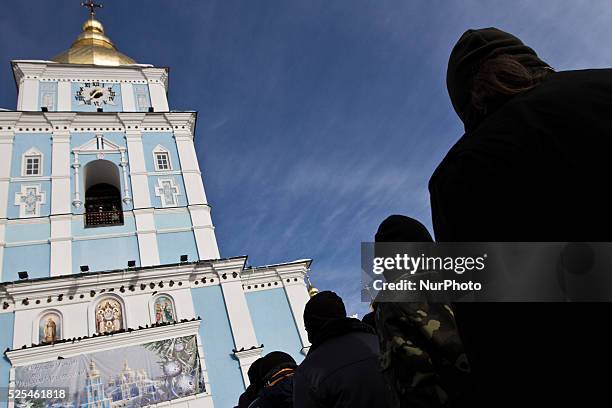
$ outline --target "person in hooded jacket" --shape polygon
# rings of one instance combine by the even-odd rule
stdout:
[[[256,398],[247,406],[250,408],[292,408],[293,390],[293,379],[294,371],[297,366],[296,362],[289,354],[279,351],[274,351],[267,354],[254,362],[251,368],[255,365],[253,372],[254,385],[258,389]],[[251,377],[251,370],[249,370],[249,377]]]
[[[385,386],[379,367],[379,350],[378,339],[373,329],[357,319],[347,317],[343,301],[335,292],[323,291],[315,295],[307,302],[304,312],[304,321],[311,347],[305,359],[295,370],[293,403],[295,408],[354,408],[387,407],[385,399]]]
[[[465,133],[451,149],[435,171],[429,182],[434,231],[437,241],[510,241],[612,241],[612,197],[609,186],[612,170],[612,70],[605,69],[556,72],[515,36],[495,28],[466,31],[451,51],[447,73],[447,87],[453,107],[464,125]],[[605,390],[596,366],[609,367],[612,362],[609,333],[598,329],[612,311],[608,304],[497,303],[481,304],[454,304],[456,320],[470,361],[486,403],[514,401],[536,403],[536,399],[567,404],[571,397],[579,398],[582,404],[593,400]]]
[[[456,325],[452,309],[448,304],[428,299],[407,302],[400,299],[385,299],[379,296],[373,304],[381,351],[381,367],[388,389],[388,399],[392,408],[417,408],[458,407],[469,401],[470,385],[470,367]],[[401,215],[393,215],[388,217],[381,223],[375,236],[375,243],[409,242],[414,243],[419,242],[430,243],[434,241],[425,226],[415,219]],[[385,280],[396,281],[406,278],[403,274],[395,274],[385,271]],[[381,256],[384,248],[376,247],[376,256]],[[395,250],[391,250],[388,256],[395,256]]]

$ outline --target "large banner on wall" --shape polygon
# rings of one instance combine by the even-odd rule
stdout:
[[[48,362],[16,367],[15,372],[15,390],[20,390],[15,395],[15,407],[50,408],[106,408],[119,407],[138,408],[199,393],[204,392],[204,382],[199,360],[196,335],[163,340],[132,346],[92,353]],[[41,391],[55,389],[52,398],[35,398],[39,393],[26,391]]]

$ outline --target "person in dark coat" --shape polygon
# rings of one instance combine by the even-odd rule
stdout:
[[[249,380],[249,385],[244,392],[240,395],[237,407],[234,408],[248,408],[253,401],[257,398],[260,390],[262,386],[260,379],[261,374],[260,373],[259,366],[262,361],[261,357],[252,363],[247,372]]]
[[[451,52],[447,74],[447,87],[454,109],[464,124],[465,133],[451,149],[433,174],[429,183],[434,230],[437,241],[612,241],[612,199],[610,184],[612,171],[612,69],[555,72],[515,36],[494,28],[487,28],[465,32]],[[488,403],[514,399],[532,405],[541,397],[549,405],[558,399],[567,405],[569,397],[579,397],[583,406],[608,387],[601,386],[597,367],[610,367],[612,352],[610,331],[599,330],[612,311],[608,304],[497,303],[481,304],[454,304],[456,319],[470,362]]]
[[[353,318],[347,318],[344,303],[338,295],[330,291],[324,291],[315,295],[307,302],[304,312],[304,321],[311,347],[305,359],[298,367],[294,376],[294,408],[301,408],[355,408],[386,407],[384,382],[379,367],[379,351],[378,338],[371,327]]]
[[[293,390],[293,379],[294,371],[297,366],[296,362],[289,354],[279,351],[274,351],[255,361],[253,364],[257,363],[253,372],[254,385],[258,389],[257,396],[248,408],[292,408]],[[249,377],[251,377],[251,372],[249,369]]]
[[[470,367],[457,329],[452,310],[448,304],[424,301],[416,302],[381,301],[374,302],[375,316],[381,351],[381,367],[388,389],[388,400],[392,408],[428,408],[461,406],[465,400],[464,395],[468,394]],[[431,235],[425,226],[417,220],[401,215],[391,215],[380,224],[375,237],[376,243],[403,242],[433,242]],[[407,278],[403,275],[397,276],[386,274],[385,278],[392,281]]]

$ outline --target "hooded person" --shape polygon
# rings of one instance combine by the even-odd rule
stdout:
[[[311,347],[306,357],[296,370],[294,377],[294,408],[321,408],[332,407],[337,408],[386,407],[384,382],[378,365],[379,351],[378,340],[372,328],[356,319],[347,317],[343,301],[335,292],[323,291],[315,295],[307,302],[304,312],[304,321]]]
[[[434,231],[438,242],[503,242],[612,241],[612,195],[609,188],[612,171],[612,69],[555,72],[518,38],[495,28],[466,31],[451,51],[447,73],[447,88],[453,107],[464,124],[465,133],[449,151],[432,176],[429,183]],[[487,304],[454,304],[456,320],[471,364],[487,403],[497,403],[501,394],[507,403],[543,397],[549,406],[554,398],[566,402],[571,395],[580,396],[582,406],[604,387],[597,387],[597,378],[583,374],[596,372],[595,360],[599,366],[609,366],[612,360],[609,338],[583,329],[599,327],[611,312],[608,304],[491,303]]]
[[[247,406],[250,408],[291,408],[293,396],[293,379],[294,371],[297,366],[296,362],[289,354],[279,351],[273,351],[255,361],[251,367],[254,371],[248,370],[249,378],[255,385],[257,392],[256,398]]]
[[[252,363],[247,372],[247,375],[249,379],[249,385],[244,392],[240,395],[237,407],[234,408],[248,408],[253,401],[257,399],[259,392],[262,387],[262,383],[260,379],[261,376],[259,366],[261,363],[261,357]]]
[[[379,296],[374,304],[376,325],[380,342],[381,356],[381,369],[386,382],[389,405],[394,408],[405,408],[420,407],[427,408],[461,406],[469,396],[469,379],[470,367],[454,319],[452,310],[448,304],[436,302],[426,298],[421,301],[402,301],[398,299],[389,300]],[[391,215],[381,223],[375,236],[377,257],[385,243],[401,242],[406,243],[432,243],[433,239],[425,226],[415,219],[401,215]],[[405,277],[386,274],[386,279],[402,279]],[[396,250],[389,256],[395,256]]]

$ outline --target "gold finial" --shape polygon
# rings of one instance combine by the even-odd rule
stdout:
[[[77,38],[69,49],[51,59],[58,63],[81,64],[109,65],[111,66],[135,64],[134,60],[118,51],[112,41],[105,35],[103,26],[99,21],[95,19],[95,9],[104,7],[91,0],[80,4],[81,6],[89,8],[89,17],[82,27],[82,32]]]
[[[309,296],[312,297],[316,295],[320,291],[315,287],[313,286],[311,282],[308,274],[306,274],[306,279],[307,283],[308,291]]]
[[[90,9],[90,18],[93,19],[94,19],[95,15],[95,9],[98,8],[103,8],[103,5],[101,4],[96,4],[93,0],[89,0],[86,2],[81,3],[81,7],[86,7]]]

